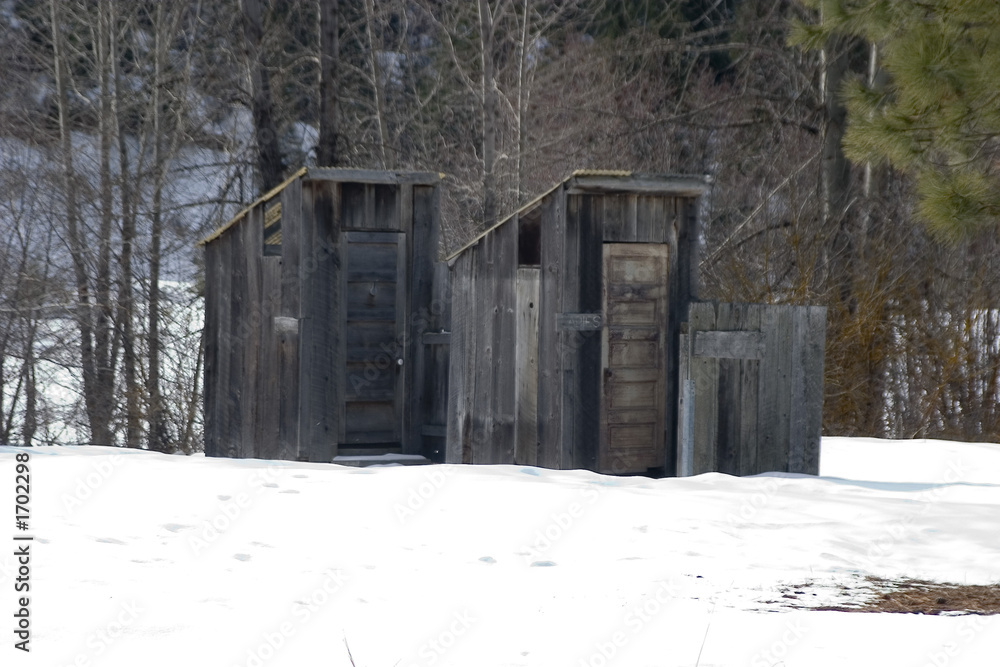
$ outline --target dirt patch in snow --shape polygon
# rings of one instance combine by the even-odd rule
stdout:
[[[783,588],[782,595],[788,607],[824,611],[837,611],[861,613],[907,613],[937,615],[944,614],[952,615],[967,614],[987,615],[1000,614],[1000,584],[986,585],[972,585],[936,582],[916,579],[885,579],[868,576],[855,587],[843,586],[843,594],[851,600],[836,604],[801,604],[809,593],[809,585]]]

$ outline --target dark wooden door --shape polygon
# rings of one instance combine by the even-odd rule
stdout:
[[[603,247],[603,297],[604,319],[602,331],[602,379],[601,435],[599,463],[601,471],[614,473],[639,472],[663,465],[665,429],[665,355],[667,312],[668,246],[663,244],[605,243]]]
[[[381,445],[392,447],[399,446],[402,434],[403,390],[406,370],[404,327],[406,317],[406,276],[405,234],[394,232],[345,232],[346,242],[343,270],[345,277],[343,304],[345,328],[345,362],[343,419],[340,443],[349,446]]]

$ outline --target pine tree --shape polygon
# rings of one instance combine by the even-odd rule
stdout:
[[[848,112],[848,126],[844,141],[845,154],[856,163],[886,164],[915,178],[919,214],[935,232],[954,239],[1000,222],[1000,77],[1000,6],[996,0],[801,0],[818,11],[822,18],[817,24],[796,24],[790,41],[809,49],[820,49],[831,35],[846,35],[865,39],[878,50],[881,75],[870,81],[848,80],[842,89]]]

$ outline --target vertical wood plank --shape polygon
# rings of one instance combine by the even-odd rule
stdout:
[[[222,269],[220,257],[221,243],[216,240],[204,245],[205,261],[205,321],[203,330],[205,359],[203,399],[205,454],[210,457],[219,456],[218,411],[219,394],[218,390],[220,347],[220,286]]]
[[[494,297],[494,286],[496,278],[495,259],[497,241],[494,235],[488,234],[479,242],[475,284],[475,298],[480,315],[477,319],[477,356],[475,362],[476,373],[473,398],[472,415],[473,432],[472,449],[472,463],[494,463],[494,451],[492,435],[494,414],[493,415],[494,337],[497,309]]]
[[[404,392],[406,405],[402,451],[408,454],[423,454],[423,443],[422,428],[427,422],[428,412],[425,399],[427,387],[428,365],[428,351],[421,341],[422,333],[432,330],[431,316],[429,312],[433,279],[434,237],[431,214],[424,188],[420,188],[419,200],[415,201],[415,190],[412,185],[404,184],[399,187],[399,218],[409,230],[407,234],[407,259],[409,267],[406,273],[410,280],[408,301],[411,314],[407,319],[406,353],[408,375]]]
[[[559,332],[559,349],[561,369],[562,399],[559,457],[558,468],[570,469],[582,465],[578,454],[582,434],[579,423],[582,413],[582,404],[579,361],[583,338],[578,331],[563,330]],[[581,248],[581,226],[585,217],[590,221],[594,217],[592,211],[594,207],[601,207],[608,195],[575,195],[567,197],[564,219],[561,301],[558,308],[560,313],[580,312],[581,274],[580,256]]]
[[[600,331],[583,331],[579,332],[569,332],[576,347],[576,391],[579,398],[574,430],[572,467],[598,470],[601,438],[602,390],[602,345],[603,337]],[[604,284],[603,231],[601,218],[595,210],[596,198],[584,198],[578,212],[578,259],[574,273],[579,286],[576,308],[569,312],[592,313],[602,314],[604,305]],[[573,216],[568,209],[567,220]]]
[[[261,336],[261,261],[263,257],[263,206],[259,206],[246,217],[241,230],[245,267],[245,281],[244,330],[243,361],[241,435],[236,454],[241,458],[260,457],[260,434],[256,430],[259,399],[258,390],[261,384],[258,365]]]
[[[218,245],[219,274],[218,278],[219,310],[218,326],[219,336],[219,348],[218,373],[215,384],[217,397],[215,404],[217,447],[216,456],[230,457],[229,428],[229,407],[231,399],[229,392],[232,351],[232,285],[233,239],[235,232],[232,228],[215,241]]]
[[[451,310],[451,332],[448,393],[448,412],[445,462],[450,463],[471,463],[471,418],[469,414],[470,400],[474,393],[474,358],[476,321],[473,306],[473,293],[474,259],[477,248],[470,248],[457,257],[453,268]]]
[[[693,357],[690,361],[690,374],[695,386],[694,418],[692,427],[694,448],[692,454],[692,474],[699,474],[717,470],[716,450],[717,446],[718,406],[718,359]],[[713,330],[716,325],[716,311],[714,305],[709,303],[692,303],[689,312],[689,335],[694,336],[697,331]]]
[[[740,411],[740,429],[739,433],[740,453],[740,466],[738,474],[749,475],[757,473],[757,456],[759,431],[758,418],[758,397],[761,362],[756,359],[742,359],[740,363],[740,380],[741,384],[740,403],[736,408]],[[746,317],[743,330],[750,331],[759,331],[761,326],[761,305],[745,305]]]
[[[822,423],[822,386],[826,315],[824,307],[797,307],[793,316],[793,343],[791,370],[791,409],[789,431],[789,472],[819,475],[819,460]]]
[[[622,239],[626,242],[634,242],[638,241],[638,222],[637,218],[638,214],[638,196],[635,194],[625,194],[622,198],[624,221]]]
[[[279,425],[278,404],[279,400],[277,379],[279,374],[278,355],[278,344],[274,318],[279,314],[280,300],[281,258],[276,256],[262,257],[261,283],[261,341],[258,366],[260,378],[259,397],[259,408],[257,414],[257,432],[259,440],[258,457],[266,459],[277,459],[281,456],[278,447]]]
[[[518,268],[516,282],[516,312],[517,318],[516,341],[516,420],[517,438],[513,463],[524,465],[537,465],[537,457],[538,326],[539,298],[539,268]]]
[[[244,363],[244,351],[250,327],[247,304],[247,287],[246,258],[244,241],[247,221],[243,219],[242,224],[235,227],[230,238],[231,250],[231,265],[230,340],[229,382],[227,388],[228,404],[225,435],[225,449],[227,457],[238,457],[243,453],[241,449],[243,415]]]
[[[282,264],[280,316],[294,322],[293,326],[284,326],[278,336],[279,352],[279,458],[295,460],[299,457],[300,389],[299,345],[301,309],[301,260],[302,249],[301,218],[301,180],[288,185],[281,193],[282,213]]]
[[[493,231],[497,242],[495,246],[493,300],[496,310],[494,326],[494,366],[493,389],[492,462],[513,465],[516,442],[515,361],[516,333],[515,304],[515,284],[517,268],[517,224],[505,224]]]
[[[662,206],[662,198],[654,196],[642,195],[636,197],[636,231],[635,238],[636,242],[643,243],[651,242],[652,231],[655,219],[656,224],[662,224],[661,219],[657,217],[656,207],[658,202]],[[662,217],[662,207],[661,212],[660,217]]]
[[[560,464],[560,456],[562,420],[562,375],[559,334],[556,319],[561,307],[561,287],[563,279],[566,198],[565,189],[559,187],[541,204],[541,252],[539,338],[538,438],[540,449],[538,460],[540,466],[558,468]]]
[[[740,471],[740,454],[741,412],[740,408],[742,384],[740,377],[741,363],[739,359],[718,359],[718,374],[717,412],[718,418],[716,448],[716,471],[737,476]],[[716,331],[737,331],[742,330],[743,311],[738,304],[719,303],[717,307]]]

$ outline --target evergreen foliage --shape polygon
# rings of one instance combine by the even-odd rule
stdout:
[[[918,198],[917,211],[934,232],[955,239],[1000,222],[1000,78],[1000,4],[995,0],[803,0],[804,4],[818,10],[822,20],[815,24],[795,23],[789,40],[807,49],[821,49],[830,37],[841,35],[862,38],[878,47],[880,75],[869,81],[852,78],[842,90],[847,106],[849,123],[844,142],[845,154],[854,161],[888,165],[914,176]]]

